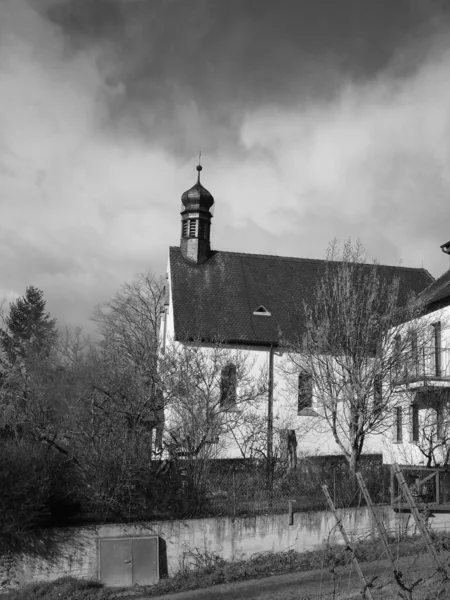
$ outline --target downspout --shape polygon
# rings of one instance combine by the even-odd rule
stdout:
[[[169,280],[168,282],[169,277],[168,272],[166,275],[167,283],[164,290],[164,301],[163,310],[164,314],[163,319],[163,336],[161,352],[164,356],[166,348],[167,326],[167,317],[169,309],[170,303],[170,293]]]
[[[273,484],[273,407],[274,367],[274,349],[272,344],[269,351],[269,365],[268,388],[268,400],[267,433],[267,489],[268,487],[270,501],[272,500]]]
[[[163,337],[162,348],[162,352],[163,356],[165,354],[166,346],[167,326],[167,320],[168,306],[164,306],[163,327]]]

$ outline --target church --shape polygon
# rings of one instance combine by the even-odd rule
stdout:
[[[278,444],[281,448],[289,446],[291,454],[336,454],[341,453],[330,432],[320,429],[313,381],[304,373],[287,373],[283,365],[286,344],[301,339],[305,325],[300,307],[313,300],[316,288],[327,263],[323,260],[222,251],[211,248],[211,230],[214,211],[214,197],[200,182],[201,168],[199,164],[196,184],[182,194],[181,201],[180,245],[169,249],[166,298],[161,325],[161,333],[163,352],[169,344],[188,345],[196,344],[206,349],[219,345],[232,351],[249,353],[253,359],[254,371],[265,369],[268,383],[256,411],[264,420],[269,455]],[[400,296],[404,298],[411,292],[419,294],[433,283],[434,279],[425,269],[378,265],[380,276],[390,280],[395,277],[399,280]],[[221,445],[218,454],[221,458],[243,458],[243,442],[237,439],[236,432],[239,428],[239,418],[245,418],[242,409],[234,413],[234,420],[228,431],[221,431],[220,435],[228,440]],[[239,397],[239,382],[236,376],[236,365],[229,361],[223,368],[219,385],[218,402],[223,402],[224,389],[235,405]],[[378,436],[366,441],[365,452],[380,452],[382,443]],[[212,445],[220,443],[217,435],[208,442]]]

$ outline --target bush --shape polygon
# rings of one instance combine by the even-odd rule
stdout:
[[[37,528],[55,524],[54,514],[60,512],[62,502],[68,504],[69,498],[66,479],[63,475],[64,467],[60,457],[46,447],[31,441],[12,439],[2,441],[0,449],[2,459],[0,463],[0,555],[22,552],[32,554],[46,555],[56,550],[58,545],[55,532],[38,532]]]

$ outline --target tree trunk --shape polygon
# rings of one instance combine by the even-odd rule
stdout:
[[[356,448],[352,448],[350,457],[349,462],[349,464],[352,480],[354,480],[356,476],[356,472],[358,464],[358,459],[357,450]]]

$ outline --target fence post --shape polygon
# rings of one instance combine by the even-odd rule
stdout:
[[[402,492],[405,497],[418,528],[425,541],[427,547],[434,561],[438,571],[443,575],[443,584],[450,598],[450,584],[448,574],[445,565],[441,560],[434,545],[429,532],[423,519],[419,511],[409,488],[404,478],[403,473],[397,463],[393,463],[393,469],[399,484]]]
[[[336,523],[345,542],[346,548],[350,553],[351,559],[360,578],[363,587],[362,591],[362,595],[370,600],[374,600],[368,583],[362,571],[350,541],[335,508],[334,504],[328,491],[328,487],[324,484],[322,487],[323,492],[332,511],[336,519]]]
[[[388,542],[386,529],[382,520],[376,511],[364,480],[361,473],[357,472],[356,474],[357,480],[376,525],[380,535],[380,538],[386,551],[388,557],[392,565],[394,576],[398,585],[404,590],[409,590],[403,581],[402,574],[397,565]]]
[[[295,500],[288,500],[288,508],[289,522],[289,526],[292,526],[294,523],[294,509],[293,504],[297,501]]]
[[[233,501],[233,516],[236,516],[236,495],[235,476],[235,468],[233,464],[232,477],[232,481]]]

